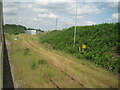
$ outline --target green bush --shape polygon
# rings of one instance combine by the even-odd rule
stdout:
[[[37,67],[36,61],[35,63],[34,61],[31,65],[31,69],[36,69]]]
[[[71,27],[67,29],[54,31],[49,32],[43,35],[39,35],[39,42],[44,43],[50,43],[53,48],[54,49],[58,50],[58,49],[66,52],[76,56],[76,57],[81,59],[83,58],[93,62],[106,69],[117,73],[118,71],[117,72],[118,65],[120,62],[118,62],[118,64],[114,64],[113,62],[117,62],[113,59],[117,56],[114,55],[120,52],[120,47],[119,49],[120,43],[116,42],[118,41],[118,27],[120,24],[120,23],[105,23],[103,24],[87,26],[77,26],[76,42],[76,46],[77,47],[73,48],[74,34],[74,27]],[[87,47],[85,51],[78,51],[78,48],[81,47],[82,43],[83,44],[87,45]],[[112,56],[109,54],[111,53],[115,54]],[[112,60],[111,57],[114,57]]]
[[[47,64],[47,61],[44,59],[40,59],[39,61],[38,59],[38,64]]]
[[[30,55],[30,49],[29,48],[25,48],[24,53],[24,55]]]

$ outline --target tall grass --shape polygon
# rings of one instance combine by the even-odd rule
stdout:
[[[30,55],[30,49],[29,48],[25,48],[24,53],[24,57],[26,55]]]
[[[38,64],[47,64],[47,61],[44,59],[40,59],[39,61],[38,59]]]
[[[40,59],[36,62],[34,62],[36,61],[32,62],[31,67],[31,69],[35,70],[36,69],[38,65],[47,65],[47,61],[44,59]]]
[[[33,62],[31,65],[31,69],[33,69],[33,70],[37,68],[37,66],[36,62]]]

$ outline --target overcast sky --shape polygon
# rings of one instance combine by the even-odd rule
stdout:
[[[97,24],[114,22],[118,22],[118,13],[119,15],[118,8],[118,2],[119,0],[80,0],[42,0],[4,0],[4,20],[5,24],[18,24],[23,25],[30,28],[39,28],[46,31],[55,29],[56,18],[57,18],[58,24],[58,29],[61,29],[76,25],[75,24],[75,19],[76,5],[76,1],[79,2],[77,4],[77,24],[78,26],[89,25]]]

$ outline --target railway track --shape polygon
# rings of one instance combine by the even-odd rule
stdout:
[[[47,78],[54,86],[60,90],[61,90],[61,87],[51,78],[49,76],[47,72],[45,72]]]
[[[49,62],[49,64],[50,64],[56,68],[67,77],[73,81],[78,83],[80,86],[80,87],[85,88],[87,87],[84,85],[76,79],[70,75],[65,72],[65,71],[60,69],[60,68],[53,64],[54,63]],[[26,44],[31,46],[38,50],[38,49],[39,48],[35,46],[33,42],[32,44],[29,40],[27,43],[26,41]],[[52,79],[51,79],[48,77],[51,82],[58,88],[60,89],[60,86]],[[39,52],[40,51],[38,51],[38,52]],[[47,73],[46,72],[46,74],[47,74]]]
[[[65,75],[71,79],[72,80],[76,82],[81,86],[85,88],[86,88],[85,85],[84,85],[78,81],[73,77],[68,74],[64,71],[57,67],[58,66],[52,65],[59,69],[63,74],[64,72],[64,76]]]
[[[36,83],[35,86],[32,87],[39,87],[39,83],[42,83],[43,84],[43,86],[40,86],[40,87],[53,87],[59,89],[59,90],[63,88],[94,88],[94,87],[107,87],[111,88],[111,86],[113,87],[114,85],[117,85],[114,83],[114,81],[112,82],[113,84],[109,83],[109,81],[111,81],[114,80],[113,77],[108,75],[109,76],[105,75],[108,72],[102,73],[102,71],[101,72],[96,71],[99,70],[100,71],[100,69],[95,68],[95,70],[91,66],[83,65],[80,63],[76,61],[74,61],[74,58],[71,57],[70,58],[65,56],[61,54],[57,54],[58,52],[57,51],[51,51],[51,50],[46,49],[45,47],[38,43],[38,41],[34,41],[34,40],[32,40],[31,38],[34,38],[31,36],[30,35],[24,35],[23,36],[21,35],[19,36],[19,40],[17,42],[16,41],[12,43],[17,45],[22,44],[20,52],[18,52],[20,54],[21,51],[23,51],[25,48],[29,48],[30,51],[31,52],[31,56],[28,56],[28,58],[30,58],[30,61],[34,61],[36,64],[39,60],[44,60],[47,61],[47,64],[43,64],[42,66],[41,65],[37,65],[38,68],[37,67],[35,71],[31,71],[31,68],[29,74],[30,72],[35,72],[36,73],[31,75],[30,77],[32,79],[32,75],[35,76],[35,75],[38,75],[38,77],[35,78],[39,78],[40,80],[44,80],[45,82],[40,82],[38,83],[34,81],[34,78],[33,78],[34,83]],[[20,48],[14,45],[14,46],[16,50],[17,48]],[[20,62],[21,60],[18,58],[18,62]],[[26,66],[23,68],[28,68],[29,71],[29,67],[26,67]],[[101,81],[100,78],[104,78]],[[22,61],[20,66],[22,65]],[[24,58],[23,58],[23,61],[24,61]],[[29,60],[29,59],[26,59],[26,60]],[[28,63],[25,61],[26,63]],[[18,63],[18,65],[20,64]],[[91,67],[90,69],[89,67]],[[39,73],[37,73],[38,71]],[[26,83],[26,85],[28,84]],[[27,81],[24,81],[27,82]],[[23,72],[25,74],[24,72]],[[40,77],[39,76],[40,75]]]

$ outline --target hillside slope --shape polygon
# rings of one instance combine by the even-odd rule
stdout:
[[[74,28],[74,27],[69,28],[64,30],[57,30],[49,32],[42,34],[39,35],[40,40],[39,38],[40,43],[47,43],[51,44],[54,49],[58,49],[64,51],[73,55],[80,59],[85,59],[93,62],[98,65],[99,65],[104,68],[115,73],[119,72],[118,70],[120,62],[119,58],[118,60],[119,54],[118,56],[119,51],[119,49],[117,53],[118,46],[120,46],[120,43],[116,42],[118,41],[118,29],[119,23],[114,23],[116,24],[110,23],[112,24],[105,23],[103,24],[88,26],[78,26],[77,29],[76,43],[76,47],[74,49],[73,46]],[[87,45],[87,47],[85,51],[80,51],[77,49],[83,45],[83,44]]]
[[[118,77],[117,77],[109,72],[90,63],[85,61],[81,61],[75,58],[68,54],[61,52],[59,52],[56,50],[46,48],[43,44],[39,44],[36,37],[31,35],[23,34],[17,35],[18,39],[19,40],[15,40],[13,39],[17,36],[5,34],[7,35],[6,39],[11,43],[9,45],[7,44],[10,60],[11,65],[13,73],[14,78],[14,85],[18,85],[14,87],[17,88],[56,88],[60,89],[65,88],[92,88],[118,88]]]

